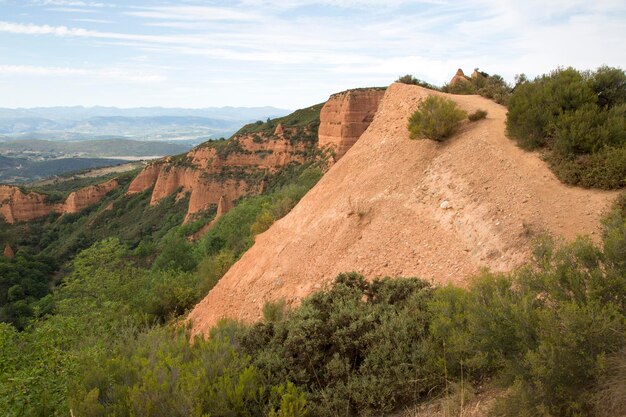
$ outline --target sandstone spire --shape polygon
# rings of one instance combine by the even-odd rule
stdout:
[[[13,250],[9,244],[6,244],[5,248],[4,249],[4,257],[9,259],[13,259],[15,255]]]

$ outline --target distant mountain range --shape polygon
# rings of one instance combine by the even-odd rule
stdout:
[[[0,108],[0,141],[20,139],[67,140],[75,141],[101,139],[119,137],[137,140],[184,141],[190,144],[197,144],[212,138],[228,137],[246,123],[287,115],[289,110],[270,107],[229,107],[194,109],[172,108],[131,108],[127,109],[111,107],[78,107],[62,107],[15,109]]]
[[[96,117],[156,117],[165,116],[188,117],[210,118],[226,120],[255,120],[263,118],[284,116],[292,111],[269,106],[261,107],[212,107],[196,109],[155,107],[125,108],[94,106],[96,107],[73,106],[71,107],[44,107],[11,109],[7,108],[0,108],[0,119],[21,118],[39,118],[55,120],[81,120]]]

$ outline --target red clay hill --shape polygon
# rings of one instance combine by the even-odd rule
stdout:
[[[284,299],[290,304],[297,304],[301,298],[331,283],[339,272],[357,271],[369,278],[388,275],[417,276],[442,284],[461,284],[484,267],[497,271],[507,271],[519,266],[529,259],[532,238],[544,232],[566,239],[598,233],[602,216],[618,193],[581,189],[564,185],[556,178],[537,154],[523,151],[505,136],[506,108],[479,96],[445,95],[469,112],[486,108],[489,117],[474,123],[465,122],[460,132],[444,143],[427,140],[408,140],[407,121],[421,100],[428,96],[445,94],[415,86],[394,83],[388,88],[370,125],[359,139],[290,213],[256,238],[255,244],[226,274],[189,316],[195,334],[205,332],[222,317],[251,321],[259,318],[264,302]]]

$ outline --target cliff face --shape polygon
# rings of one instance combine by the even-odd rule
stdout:
[[[356,142],[370,125],[379,106],[381,100],[385,92],[380,89],[367,89],[365,90],[351,90],[331,96],[322,109],[320,116],[319,139],[319,147],[331,147],[335,152],[335,160],[339,160]]]
[[[611,205],[618,193],[569,187],[561,183],[537,155],[523,151],[505,136],[506,108],[479,96],[447,95],[415,86],[394,83],[387,91],[371,126],[343,158],[335,164],[289,213],[255,238],[255,243],[225,275],[189,316],[195,334],[205,332],[222,317],[251,321],[259,318],[265,302],[283,299],[293,305],[312,292],[331,284],[338,273],[355,270],[370,278],[378,276],[415,276],[441,284],[451,283],[462,285],[484,266],[494,271],[507,271],[520,266],[530,258],[533,237],[545,232],[564,239],[573,239],[578,235],[599,236],[601,214]],[[488,110],[487,119],[473,123],[464,122],[458,134],[443,143],[427,140],[408,140],[407,122],[421,100],[430,95],[447,96],[469,113],[480,108]]]
[[[0,213],[4,218],[6,222],[11,224],[20,221],[28,221],[45,216],[51,212],[61,210],[60,205],[51,205],[46,203],[44,195],[32,192],[25,194],[17,187],[12,186],[0,185]]]
[[[154,205],[163,199],[176,193],[190,193],[189,206],[185,222],[192,220],[196,215],[223,201],[222,207],[230,207],[233,202],[244,195],[255,194],[261,191],[263,186],[263,177],[293,162],[303,162],[306,150],[311,147],[311,143],[290,139],[303,133],[279,126],[271,133],[242,134],[227,141],[210,142],[196,148],[185,155],[177,157],[164,159],[145,168],[129,186],[128,194],[141,192],[153,187],[150,204]]]
[[[48,204],[46,201],[46,196],[35,192],[24,193],[17,187],[4,185],[0,185],[0,213],[4,218],[6,222],[10,224],[21,221],[29,221],[46,216],[51,213],[75,213],[85,208],[98,203],[107,193],[118,187],[117,180],[111,180],[102,184],[86,187],[70,194],[63,204]]]
[[[133,194],[140,193],[154,186],[161,169],[161,164],[151,164],[145,167],[130,184],[128,190],[128,194]]]
[[[76,213],[99,202],[107,194],[118,187],[118,182],[114,179],[104,183],[83,188],[75,192],[70,193],[65,202],[63,209],[63,213]]]

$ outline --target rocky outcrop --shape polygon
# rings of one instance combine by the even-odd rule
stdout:
[[[5,258],[12,259],[13,259],[15,255],[13,250],[10,245],[7,244],[4,249],[4,250],[3,254]]]
[[[51,204],[46,201],[46,196],[35,192],[24,193],[20,188],[14,186],[0,185],[0,214],[6,222],[10,224],[21,221],[29,221],[46,216],[51,213],[75,213],[80,211],[99,202],[107,193],[118,187],[117,180],[111,180],[102,184],[85,187],[75,192],[72,192],[63,203],[57,204]]]
[[[277,136],[282,136],[284,134],[284,130],[282,124],[279,123],[276,127],[275,132],[274,130],[274,135]]]
[[[449,87],[451,88],[458,85],[471,83],[470,79],[464,74],[463,70],[459,68],[449,83]],[[477,71],[473,71],[475,72],[477,76],[478,75]],[[474,76],[474,74],[471,75]]]
[[[13,186],[0,185],[0,213],[4,218],[6,222],[10,224],[21,221],[28,221],[45,216],[52,212],[61,211],[62,209],[59,205],[53,204],[48,204],[44,195],[32,192],[24,193],[20,188]]]
[[[224,195],[219,199],[217,207],[216,213],[214,218],[202,228],[197,232],[188,239],[192,241],[198,239],[206,234],[214,225],[217,221],[233,207],[232,200]]]
[[[130,194],[135,194],[143,192],[153,187],[159,175],[161,168],[161,164],[150,164],[143,169],[134,179],[129,186],[127,193]]]
[[[319,146],[332,148],[335,153],[335,160],[339,160],[356,142],[369,126],[373,119],[384,93],[383,89],[365,89],[363,90],[352,90],[332,95],[321,110],[319,133]]]
[[[104,183],[85,187],[77,191],[70,193],[64,204],[63,211],[65,213],[76,213],[81,211],[86,208],[96,204],[102,200],[106,194],[115,189],[119,186],[118,181],[114,179]]]
[[[289,138],[303,133],[278,124],[271,134],[261,133],[239,135],[227,141],[209,142],[194,149],[185,155],[167,158],[146,167],[133,181],[129,187],[128,194],[135,194],[153,187],[150,204],[155,205],[168,196],[189,194],[189,204],[185,222],[189,222],[198,214],[218,205],[222,200],[222,207],[229,207],[239,198],[245,195],[262,192],[263,183],[262,179],[266,173],[272,173],[293,162],[303,162],[305,150],[312,145],[298,140],[293,141]]]

